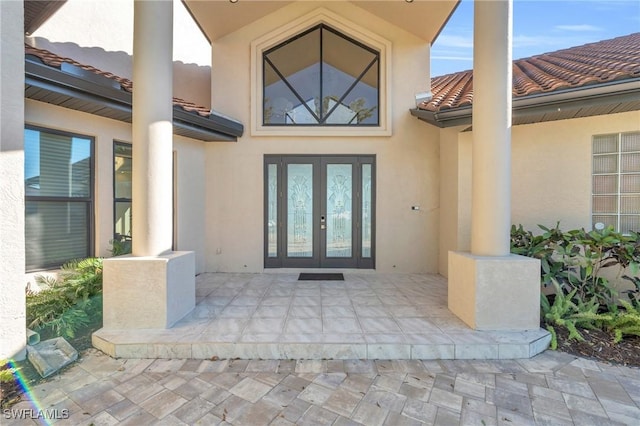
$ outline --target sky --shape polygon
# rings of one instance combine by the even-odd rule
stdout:
[[[517,59],[626,35],[640,31],[640,0],[580,0],[576,1],[554,0],[514,0],[513,9],[513,58]],[[434,43],[431,52],[431,76],[437,76],[472,69],[473,43],[473,0],[462,0],[455,12]]]

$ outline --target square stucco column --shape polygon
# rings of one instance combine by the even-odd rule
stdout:
[[[149,257],[121,256],[104,260],[103,278],[104,286],[103,297],[104,308],[103,329],[164,329],[170,327],[195,308],[195,254],[191,252],[172,252],[164,255]]]
[[[463,252],[449,252],[448,260],[449,264],[448,308],[471,328],[478,330],[493,330],[516,331],[540,329],[540,282],[539,278],[540,260],[516,255],[502,256],[478,256]]]
[[[25,247],[24,224],[25,213],[24,204],[24,51],[23,1],[0,1],[0,112],[0,359],[21,359],[25,358],[26,336],[25,311]]]

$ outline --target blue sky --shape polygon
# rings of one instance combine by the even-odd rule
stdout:
[[[517,59],[629,34],[640,31],[640,0],[584,0],[574,1],[552,0],[514,0],[513,13],[513,58]],[[473,29],[473,0],[463,0],[460,4],[432,47],[431,75],[436,76],[472,69]]]

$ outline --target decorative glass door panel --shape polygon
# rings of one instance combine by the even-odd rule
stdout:
[[[288,164],[286,172],[287,174],[287,216],[286,220],[287,224],[287,257],[313,257],[313,242],[314,238],[313,231],[313,164]]]
[[[325,226],[326,236],[325,253],[326,257],[350,258],[353,252],[352,247],[353,222],[352,217],[352,201],[353,175],[352,164],[326,164],[326,222]]]
[[[298,156],[276,155],[266,155],[265,160],[265,205],[264,209],[265,221],[264,239],[265,267],[291,267],[374,268],[374,252],[373,247],[375,195],[374,189],[375,175],[375,156],[322,156],[302,155]]]

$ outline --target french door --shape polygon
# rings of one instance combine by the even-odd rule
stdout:
[[[375,156],[355,156],[265,155],[265,228],[264,232],[265,250],[265,267],[312,268],[374,268],[375,200]]]

